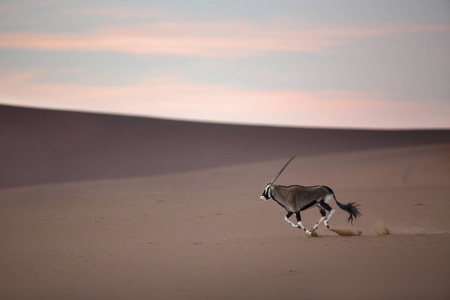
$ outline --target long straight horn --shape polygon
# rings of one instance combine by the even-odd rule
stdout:
[[[283,167],[277,174],[271,182],[271,184],[273,184],[277,178],[278,178],[288,165],[296,156],[296,155],[297,154],[293,155]]]

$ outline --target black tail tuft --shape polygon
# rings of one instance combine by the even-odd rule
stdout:
[[[361,216],[361,214],[358,209],[359,206],[360,205],[355,202],[353,202],[346,204],[345,205],[337,201],[335,197],[335,200],[338,206],[343,210],[349,213],[350,216],[348,217],[347,221],[353,224],[353,220],[357,218],[359,216]]]

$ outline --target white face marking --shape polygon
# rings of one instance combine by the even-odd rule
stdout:
[[[265,188],[264,192],[262,196],[260,198],[261,201],[265,201],[269,199],[271,196],[270,190],[269,189],[271,188],[271,184],[268,184]],[[267,197],[267,199],[265,195],[269,196]]]

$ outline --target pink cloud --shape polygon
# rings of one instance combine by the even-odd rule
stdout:
[[[63,12],[64,13],[72,15],[76,15],[96,17],[124,18],[150,17],[162,16],[163,15],[162,11],[154,8],[138,7],[119,6],[101,7],[85,6],[87,7],[81,7],[64,9]]]
[[[450,30],[450,26],[388,26],[377,28],[343,28],[300,26],[288,29],[286,25],[277,27],[242,23],[158,23],[149,25],[107,28],[80,34],[10,33],[0,33],[0,48],[16,48],[63,51],[108,51],[135,54],[163,54],[213,57],[229,56],[234,57],[247,56],[267,52],[313,52],[322,51],[334,46],[344,43],[349,39],[391,34],[446,30]]]
[[[306,92],[291,90],[251,90],[235,88],[228,86],[213,86],[181,82],[173,78],[166,77],[147,79],[135,85],[123,86],[92,86],[45,84],[32,83],[37,73],[15,73],[0,79],[0,103],[27,106],[136,115],[219,122],[297,126],[326,126],[380,128],[450,127],[448,116],[450,109],[450,103],[400,102],[386,101],[381,94],[341,91]]]

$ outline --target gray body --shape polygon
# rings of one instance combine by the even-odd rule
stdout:
[[[354,203],[349,203],[345,205],[337,201],[334,193],[331,188],[324,186],[307,186],[293,185],[289,186],[275,185],[272,183],[268,183],[260,199],[261,201],[265,201],[271,198],[287,210],[287,214],[284,219],[294,227],[303,229],[308,235],[312,235],[321,223],[323,221],[328,229],[330,227],[328,222],[335,211],[329,204],[330,200],[334,199],[338,207],[346,211],[350,214],[348,221],[353,223],[353,219],[360,215],[359,211],[357,209],[358,205]],[[305,228],[302,223],[301,220],[300,212],[312,207],[318,207],[321,214],[321,218],[310,231]],[[297,219],[297,224],[292,223],[288,218],[294,214],[295,214]]]
[[[265,189],[260,198],[261,201],[265,201],[271,198],[287,210],[287,214],[284,219],[294,227],[303,229],[308,235],[312,235],[323,220],[327,228],[330,228],[328,222],[335,211],[329,204],[330,199],[334,199],[339,208],[349,213],[348,221],[352,223],[354,218],[356,219],[360,214],[357,208],[359,206],[355,202],[349,203],[345,205],[337,201],[337,200],[331,188],[322,185],[318,186],[309,186],[293,185],[289,186],[275,185],[273,184],[288,165],[295,157],[294,154],[278,173],[271,182],[267,184]],[[314,226],[310,231],[305,228],[301,221],[300,211],[305,210],[314,206],[318,207],[322,217]],[[297,224],[295,224],[288,219],[294,213],[296,214]],[[329,212],[327,217],[327,211]]]
[[[282,206],[289,212],[295,213],[309,208],[311,207],[318,206],[321,201],[328,203],[330,199],[332,199],[334,195],[333,191],[329,188],[325,186],[304,186],[296,185],[286,186],[276,185],[272,185],[271,192],[273,200],[274,200]]]

